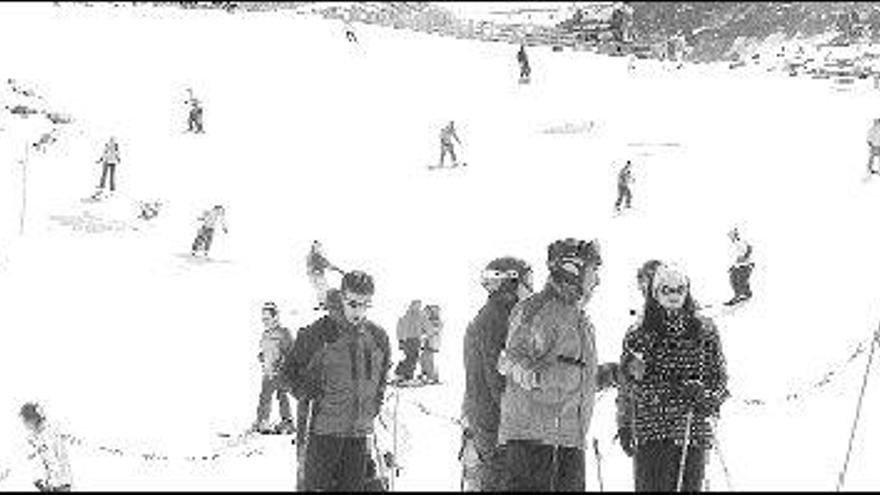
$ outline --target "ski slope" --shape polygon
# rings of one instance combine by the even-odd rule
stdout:
[[[510,254],[530,260],[543,283],[546,244],[559,237],[601,238],[605,266],[589,313],[596,327],[600,361],[616,360],[637,297],[634,271],[647,258],[674,260],[686,265],[697,299],[707,303],[729,299],[727,232],[735,223],[755,249],[754,300],[735,314],[718,317],[735,396],[780,398],[815,382],[877,328],[878,233],[873,227],[880,194],[877,183],[864,183],[865,133],[879,106],[869,84],[837,93],[822,82],[706,65],[671,72],[656,62],[641,62],[629,73],[626,59],[532,48],[532,84],[517,85],[516,48],[358,25],[359,46],[348,44],[335,23],[292,14],[211,12],[153,8],[38,4],[0,6],[0,45],[0,76],[32,81],[53,103],[76,118],[46,154],[27,156],[25,233],[19,236],[24,143],[42,131],[37,122],[2,116],[0,132],[0,239],[0,440],[0,465],[14,469],[0,490],[30,489],[17,410],[23,400],[40,399],[58,426],[96,445],[119,446],[125,456],[73,445],[71,455],[76,489],[286,490],[294,486],[294,451],[281,438],[260,440],[261,455],[245,456],[242,449],[227,449],[216,462],[191,462],[183,458],[222,447],[216,432],[242,429],[253,421],[259,387],[259,307],[270,298],[282,306],[282,323],[295,330],[317,316],[303,265],[310,242],[319,238],[333,263],[374,273],[377,289],[371,316],[394,337],[395,323],[413,297],[441,305],[446,327],[439,364],[444,385],[401,392],[402,470],[396,489],[458,490],[459,431],[449,418],[458,416],[463,387],[461,343],[466,325],[486,299],[477,274],[491,258]],[[735,490],[832,490],[843,460],[865,362],[865,352],[823,388],[801,400],[754,408],[733,400],[724,408],[719,437]],[[880,475],[869,462],[880,454],[880,395],[876,375],[869,382],[845,488],[877,489]],[[631,463],[614,443],[614,391],[601,398],[590,428],[602,451],[605,490],[632,490]],[[226,205],[229,234],[217,233],[211,253],[218,263],[192,264],[181,259],[195,235],[197,214],[217,202]],[[108,136],[117,136],[123,161],[117,170],[118,196],[105,205],[82,205],[99,180],[98,157]],[[454,118],[467,169],[427,171],[439,157],[438,130]],[[634,162],[634,211],[612,219],[617,169],[628,158]],[[183,135],[187,86],[205,103],[205,135]],[[165,202],[158,219],[138,223],[131,205],[142,198]],[[119,228],[91,233],[70,227],[86,211]],[[592,121],[589,133],[551,133],[546,129]],[[587,490],[598,490],[595,457],[587,453]],[[709,468],[713,490],[727,487],[715,463]],[[136,453],[158,452],[174,458],[167,462],[144,461]]]

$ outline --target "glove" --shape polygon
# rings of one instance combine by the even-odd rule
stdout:
[[[646,367],[643,357],[638,353],[633,353],[632,357],[628,358],[625,364],[625,373],[637,381],[642,380],[646,371]]]
[[[635,452],[635,445],[632,430],[624,427],[618,429],[618,437],[620,441],[621,446],[624,452],[628,457],[632,457]]]

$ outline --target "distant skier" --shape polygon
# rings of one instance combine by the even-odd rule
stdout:
[[[139,202],[139,210],[138,218],[145,220],[150,220],[158,216],[162,203],[158,201],[143,201]]]
[[[876,174],[880,174],[880,170],[875,170],[873,166],[874,160],[875,158],[880,157],[880,118],[875,118],[872,125],[869,130],[867,136],[867,142],[869,150],[869,154],[867,164],[868,175]]]
[[[405,384],[412,384],[415,369],[418,364],[421,347],[421,337],[426,334],[430,324],[422,308],[422,302],[418,300],[412,300],[405,314],[399,318],[396,330],[400,350],[404,353],[404,357],[395,368],[394,373],[396,377],[395,381]]]
[[[344,20],[344,28],[346,39],[350,42],[354,43],[358,43],[357,37],[352,24],[350,20]]]
[[[42,473],[42,477],[33,483],[40,492],[70,492],[72,485],[72,478],[67,449],[63,439],[60,435],[49,423],[40,405],[33,402],[27,402],[21,408],[19,414],[28,431],[27,443],[29,448],[28,460],[38,458]]]
[[[421,352],[419,360],[419,365],[421,369],[420,376],[421,381],[428,384],[436,384],[440,381],[439,377],[438,366],[435,357],[440,350],[441,336],[443,325],[440,315],[440,307],[436,305],[431,304],[424,307],[427,323],[426,333],[422,335],[421,348]]]
[[[752,258],[752,246],[741,238],[738,229],[734,228],[728,235],[733,245],[736,257],[733,264],[728,270],[731,284],[734,294],[733,298],[724,304],[730,306],[747,300],[751,298],[752,294],[749,281],[754,265]]]
[[[284,360],[291,352],[293,345],[293,340],[289,330],[280,325],[277,305],[273,302],[267,302],[262,306],[261,315],[264,330],[261,337],[258,358],[262,366],[262,380],[256,419],[253,429],[261,433],[292,433],[295,429],[291,413],[288,392],[282,385],[280,373],[284,368]],[[276,428],[269,427],[269,420],[273,395],[277,397],[281,421]]]
[[[228,230],[225,220],[225,208],[221,205],[215,205],[213,208],[202,213],[198,218],[202,223],[192,244],[191,253],[194,257],[200,250],[207,258],[212,243],[215,230],[218,225],[228,234]]]
[[[453,143],[453,139],[461,146],[461,142],[455,131],[454,121],[450,120],[448,124],[441,130],[440,136],[441,152],[438,167],[442,168],[444,165],[444,161],[447,154],[450,155],[453,163],[452,167],[458,167],[459,163],[456,156],[455,147]]]
[[[203,107],[199,99],[194,96],[191,88],[188,88],[188,99],[185,101],[190,107],[188,115],[187,126],[187,132],[200,133],[204,133],[203,124]]]
[[[324,255],[322,246],[319,241],[314,240],[306,259],[307,275],[312,286],[316,292],[319,308],[325,308],[328,291],[328,284],[325,271],[329,269],[336,271],[344,275],[344,271],[330,263]]]
[[[99,192],[104,190],[109,175],[109,188],[111,192],[115,191],[115,172],[116,166],[121,162],[120,157],[119,146],[115,138],[111,136],[106,144],[102,156],[95,162],[102,165],[102,174],[98,188]]]
[[[520,72],[519,79],[521,83],[529,82],[530,78],[531,70],[527,53],[526,52],[524,44],[521,44],[520,48],[517,54],[517,60],[520,66]]]
[[[628,209],[632,208],[631,207],[632,194],[630,186],[634,181],[632,173],[632,164],[628,159],[626,163],[621,169],[618,174],[617,189],[617,198],[614,207],[617,212],[621,212],[621,207]]]

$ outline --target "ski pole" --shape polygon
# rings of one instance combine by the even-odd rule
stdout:
[[[597,461],[597,474],[600,490],[600,492],[604,492],[604,486],[602,472],[602,457],[598,445],[598,440],[595,438],[593,438],[593,447],[594,451]]]
[[[393,417],[392,421],[393,433],[393,462],[389,485],[390,485],[390,491],[395,491],[395,480],[398,474],[398,415],[400,390],[398,388],[395,392],[395,400]]]
[[[684,435],[684,439],[679,467],[676,489],[677,493],[682,491],[683,480],[685,471],[687,456],[690,440],[690,432],[693,419],[693,406],[691,406],[688,411],[686,418],[685,430]]]

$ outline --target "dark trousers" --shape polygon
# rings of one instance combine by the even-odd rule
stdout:
[[[525,79],[530,77],[530,66],[526,63],[521,63],[520,66],[520,77],[521,79]]]
[[[325,435],[310,435],[306,449],[304,484],[305,491],[350,491],[355,492],[362,491],[366,479],[367,462],[369,455],[366,437],[340,437]]]
[[[203,133],[203,112],[201,108],[194,108],[189,111],[188,126],[188,131],[198,133]]]
[[[262,381],[257,410],[257,422],[268,420],[271,412],[271,403],[273,395],[276,395],[279,405],[279,412],[282,420],[292,420],[289,398],[286,390],[281,387],[278,380],[263,376]]]
[[[105,184],[109,175],[109,186],[111,191],[115,191],[115,164],[105,163],[102,168],[102,174],[99,187],[101,189],[105,188]]]
[[[875,173],[880,173],[880,171],[875,170],[873,166],[874,159],[880,157],[880,146],[874,146],[868,143],[869,149],[869,154],[867,164],[868,172],[872,174]]]
[[[632,194],[629,187],[625,185],[618,185],[618,194],[617,199],[615,203],[615,209],[620,209],[621,206],[625,204],[626,209],[631,207]]]
[[[491,432],[476,428],[469,428],[464,430],[459,458],[462,464],[463,491],[507,491],[506,446],[497,444],[497,432]]]
[[[408,379],[412,379],[419,358],[420,344],[420,340],[417,338],[411,338],[399,341],[400,348],[404,353],[404,359],[398,363],[395,369],[395,375],[401,378]]]
[[[636,492],[672,492],[676,490],[683,447],[676,444],[671,440],[646,441],[638,446],[634,458],[636,479],[635,488]],[[705,448],[691,445],[688,449],[682,486],[682,490],[688,492],[699,492],[703,482],[705,462]]]
[[[506,453],[509,490],[517,492],[545,492],[550,491],[581,492],[585,491],[585,462],[583,449],[551,446],[532,441],[514,440],[506,443]]]
[[[214,229],[202,226],[199,230],[193,242],[191,251],[194,253],[202,249],[206,255],[210,249],[213,239]]]
[[[440,157],[439,166],[443,166],[445,159],[446,155],[449,154],[455,167],[458,164],[457,159],[455,152],[453,142],[441,141],[441,153]]]
[[[729,275],[731,286],[734,292],[734,297],[750,298],[752,294],[749,281],[754,265],[750,264],[746,265],[730,266]]]

